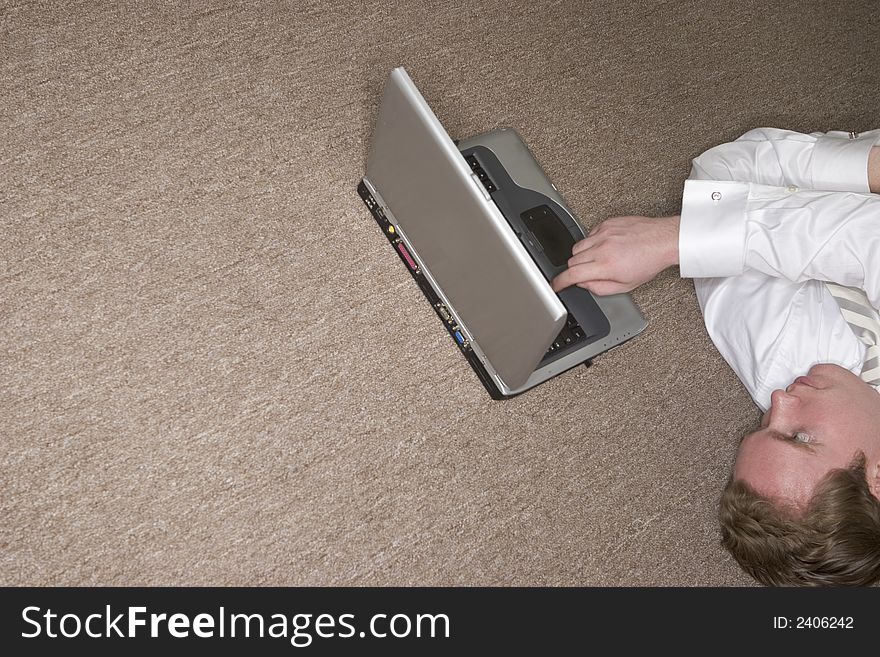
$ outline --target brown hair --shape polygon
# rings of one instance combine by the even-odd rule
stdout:
[[[722,494],[719,514],[722,530],[722,543],[749,574],[765,585],[836,586],[870,584],[880,579],[880,501],[872,495],[866,480],[864,455],[848,468],[836,469],[827,474],[819,484],[805,511],[801,513],[778,506],[745,483],[731,478]]]

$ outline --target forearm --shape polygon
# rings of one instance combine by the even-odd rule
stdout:
[[[755,230],[764,232],[771,252],[767,274],[796,279],[806,276],[832,280],[843,275],[843,261],[849,259],[848,265],[862,271],[876,269],[875,257],[864,252],[862,239],[873,241],[874,235],[880,235],[878,205],[873,194],[880,194],[880,146],[870,146],[880,138],[880,130],[875,130],[855,140],[825,137],[819,152],[813,152],[812,162],[803,170],[819,168],[838,176],[836,185],[844,194],[833,191],[814,191],[790,181],[785,185],[754,184],[758,181],[694,178],[685,182],[680,229],[679,258],[682,277],[722,277],[740,275],[748,265],[747,256],[754,244],[750,236]],[[847,243],[838,243],[840,266],[830,271],[813,270],[809,258],[825,250],[832,236]],[[722,145],[709,160],[716,165],[723,161],[732,161],[731,153],[737,153],[740,161],[742,144]],[[875,217],[873,223],[858,229],[847,213],[867,211]],[[809,260],[799,263],[791,260],[793,242],[800,245],[796,251]],[[826,185],[819,190],[833,190],[834,185]]]
[[[854,133],[835,132],[806,134],[772,128],[759,128],[748,132],[735,141],[719,145],[705,152],[693,160],[690,179],[732,181],[782,187],[793,185],[805,189],[832,191],[847,191],[865,193],[869,191],[869,154],[876,162],[878,157],[876,144],[880,143],[880,129],[864,132],[853,137]]]
[[[681,260],[681,215],[675,215],[656,219],[665,223],[669,229],[664,234],[669,238],[664,244],[664,255],[666,267],[679,265]],[[870,192],[880,195],[880,146],[874,146],[870,152],[868,162],[868,177]]]
[[[875,257],[880,250],[880,196],[875,194],[827,192],[715,181],[687,181],[680,226],[680,264],[682,277],[709,278],[735,276],[750,270],[798,282],[810,279],[825,280],[861,288],[867,292],[873,303],[880,303],[880,268]]]
[[[823,178],[844,191],[860,193],[817,192],[818,197],[799,194],[795,164],[805,159],[803,148],[777,160],[777,178],[786,182],[785,186],[769,186],[735,178],[750,167],[751,146],[716,149],[713,157],[694,160],[694,172],[686,184],[681,215],[652,218],[637,216],[614,217],[600,224],[575,246],[567,268],[553,280],[553,288],[558,291],[575,284],[601,296],[630,291],[669,267],[679,265],[682,277],[707,278],[735,276],[750,268],[797,281],[807,276],[862,286],[880,296],[880,279],[864,271],[869,258],[880,249],[880,233],[876,219],[880,213],[880,198],[866,192],[880,192],[880,147],[866,150],[867,138],[877,140],[880,131],[875,131],[857,144],[836,138],[822,142],[820,150]],[[735,163],[725,170],[732,177],[716,179],[708,169],[714,167],[719,177],[728,163]],[[798,234],[797,225],[805,242],[792,249],[792,236]],[[791,133],[787,145],[806,136]],[[837,234],[837,224],[849,222],[849,228]],[[772,167],[756,167],[764,172],[758,178],[765,179]],[[845,215],[849,210],[858,211],[859,221]],[[838,259],[827,257],[837,248],[842,250]],[[872,215],[875,222],[866,226],[863,219]],[[835,197],[850,207],[836,207]],[[813,231],[807,224],[820,220]],[[815,172],[815,162],[804,175]],[[764,148],[764,161],[770,157]]]

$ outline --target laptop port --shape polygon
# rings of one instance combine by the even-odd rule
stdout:
[[[460,331],[456,330],[455,332],[454,330],[454,336],[459,345],[464,346],[466,342],[466,340],[463,335]]]
[[[474,155],[467,155],[465,158],[470,167],[479,180],[489,193],[497,192],[497,186],[492,181],[477,159]]]
[[[402,243],[398,242],[395,246],[408,265],[413,271],[417,271],[418,267],[414,260],[406,248]]]
[[[438,312],[443,319],[448,322],[451,321],[451,316],[447,309],[441,303],[437,307]]]

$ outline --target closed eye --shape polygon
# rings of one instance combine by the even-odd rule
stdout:
[[[819,444],[811,435],[804,432],[798,432],[793,435],[786,435],[775,431],[771,433],[774,438],[810,453],[815,453],[815,447]]]

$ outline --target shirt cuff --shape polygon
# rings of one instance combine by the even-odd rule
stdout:
[[[868,161],[870,149],[880,141],[880,130],[873,130],[862,134],[853,139],[843,137],[841,133],[829,133],[818,138],[813,150],[812,177],[812,186],[814,190],[833,191],[845,191],[869,194]]]
[[[685,278],[705,278],[734,276],[743,273],[746,229],[746,210],[750,183],[706,180],[686,180],[684,188],[679,236],[680,275]]]

